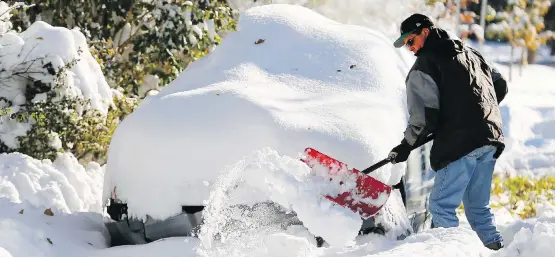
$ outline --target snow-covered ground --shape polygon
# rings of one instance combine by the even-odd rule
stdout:
[[[428,229],[398,241],[393,235],[367,235],[354,238],[360,222],[351,214],[320,199],[317,193],[321,182],[308,180],[309,171],[298,159],[296,153],[311,143],[324,142],[316,146],[357,167],[362,167],[382,158],[399,139],[404,128],[403,79],[412,59],[410,53],[390,49],[391,40],[364,28],[339,24],[301,8],[276,8],[256,9],[240,25],[240,32],[230,34],[211,56],[199,61],[174,82],[142,106],[135,116],[121,130],[117,145],[123,145],[129,139],[141,139],[154,153],[133,142],[127,142],[130,148],[112,148],[107,170],[114,164],[134,171],[124,172],[145,194],[178,202],[188,197],[181,196],[188,186],[176,179],[192,173],[201,185],[196,184],[207,196],[200,198],[208,206],[207,221],[199,238],[185,237],[168,238],[144,245],[108,248],[109,238],[102,223],[106,218],[100,210],[103,201],[102,188],[105,167],[92,163],[84,167],[66,153],[53,162],[35,160],[20,154],[1,154],[0,162],[0,256],[257,256],[555,256],[555,226],[554,207],[547,203],[537,209],[537,217],[523,220],[511,216],[504,208],[496,210],[497,223],[505,239],[506,248],[496,253],[485,248],[462,216],[460,228]],[[497,170],[501,174],[554,175],[554,67],[542,65],[526,66],[521,75],[515,71],[509,94],[502,104],[508,147],[500,159]],[[261,200],[270,199],[298,213],[307,226],[291,226],[285,230],[269,223],[265,213],[239,214],[228,207],[229,203]],[[224,228],[230,218],[240,218],[246,227]],[[329,243],[321,248],[316,248],[314,234],[322,235]],[[396,180],[385,175],[393,166],[387,166],[377,177],[384,181]],[[148,183],[156,184],[157,180],[168,184],[162,193]],[[111,190],[115,171],[108,172],[107,189]],[[196,153],[202,162],[194,163],[184,159]],[[491,51],[487,57],[492,60],[507,53]],[[270,32],[279,33],[281,42],[276,42]],[[221,168],[224,163],[228,167],[207,173],[206,168]],[[162,207],[159,216],[174,212]],[[509,68],[496,64],[505,76]],[[128,187],[128,197],[140,192]],[[352,153],[366,153],[361,156],[351,157]],[[266,40],[260,44],[253,43],[261,38]],[[143,131],[133,131],[134,125]]]

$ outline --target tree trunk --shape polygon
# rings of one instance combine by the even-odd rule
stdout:
[[[530,64],[535,64],[537,60],[537,55],[536,50],[527,49],[527,63]]]

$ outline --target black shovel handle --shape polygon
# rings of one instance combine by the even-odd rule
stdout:
[[[361,172],[365,174],[368,174],[373,171],[391,162],[394,158],[395,157],[388,157],[371,166],[367,168],[362,171]],[[435,138],[435,136],[436,135],[432,134],[428,136],[427,136],[423,142],[418,145],[414,146],[413,146],[411,150],[413,150],[420,147],[425,144],[429,142]]]

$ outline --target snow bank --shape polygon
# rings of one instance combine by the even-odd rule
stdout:
[[[532,218],[524,220],[519,220],[507,223],[499,227],[500,230],[504,238],[505,248],[501,250],[493,256],[520,256],[553,257],[556,255],[555,246],[555,221],[553,212],[551,216],[541,216],[536,218]],[[552,207],[552,212],[554,211]]]
[[[501,106],[501,112],[503,117],[506,148],[497,162],[496,172],[512,176],[521,175],[533,177],[547,175],[554,175],[555,153],[555,103],[556,89],[554,85],[556,74],[553,67],[541,65],[528,65],[521,75],[515,70],[513,79],[508,85],[509,91]],[[509,76],[509,67],[498,65],[499,70],[507,79]]]
[[[199,244],[199,239],[192,237],[171,237],[152,242],[147,244],[139,245],[125,245],[102,249],[97,249],[87,253],[87,255],[94,257],[193,257],[197,256],[196,251]],[[76,255],[79,256],[83,256],[83,253]]]
[[[3,59],[0,63],[0,79],[3,85],[0,89],[0,108],[9,108],[10,114],[19,111],[20,106],[28,101],[25,96],[26,90],[29,80],[40,81],[44,83],[54,82],[55,76],[46,72],[45,64],[51,63],[53,68],[57,69],[69,63],[75,59],[79,59],[66,73],[66,77],[63,82],[64,86],[54,89],[59,99],[65,96],[89,99],[92,107],[106,114],[112,100],[112,92],[105,80],[99,65],[89,52],[84,35],[76,29],[71,30],[61,27],[54,27],[42,21],[36,21],[28,29],[20,34],[10,31],[0,36],[0,55]],[[0,140],[9,147],[18,148],[17,136],[25,135],[30,128],[30,124],[20,122],[7,116],[2,116],[0,124]],[[47,98],[44,92],[33,97],[33,102],[43,101]]]
[[[65,213],[85,211],[102,212],[101,190],[104,171],[97,163],[91,162],[87,168],[80,165],[75,157],[69,153],[62,154],[53,162],[46,160],[40,161],[19,153],[11,153],[9,154],[0,154],[0,199],[6,199],[13,203],[22,203],[26,202],[38,207],[51,208],[55,212],[59,211]]]
[[[0,197],[0,256],[46,256],[50,257],[69,256],[83,256],[84,253],[103,248],[107,248],[109,243],[109,236],[103,224],[102,214],[86,212],[84,213],[78,212],[71,214],[59,213],[55,211],[53,216],[48,216],[44,214],[44,208],[38,208],[28,202],[19,203],[18,205]]]
[[[404,74],[410,66],[399,57],[407,53],[392,47],[391,40],[371,29],[337,23],[303,7],[286,5],[268,5],[250,9],[240,17],[239,31],[229,34],[221,45],[208,56],[192,64],[174,81],[165,87],[158,95],[148,97],[135,112],[126,118],[118,127],[111,142],[104,188],[104,198],[108,198],[115,186],[118,197],[128,203],[130,214],[138,216],[148,214],[156,218],[163,218],[181,212],[181,205],[199,205],[208,199],[211,186],[219,174],[253,150],[269,147],[284,155],[296,158],[307,147],[314,147],[354,167],[363,169],[384,158],[390,149],[402,139],[406,123]],[[387,165],[372,175],[389,185],[398,182],[406,164]]]

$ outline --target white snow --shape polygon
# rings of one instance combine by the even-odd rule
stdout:
[[[555,155],[555,103],[556,89],[553,84],[556,80],[556,74],[553,67],[536,65],[525,68],[521,76],[515,71],[514,79],[509,84],[509,91],[501,106],[501,110],[504,121],[504,129],[506,149],[498,160],[496,169],[498,173],[512,175],[524,175],[532,177],[547,175],[554,175]],[[502,74],[509,74],[508,67],[498,66]]]
[[[335,189],[339,186],[337,180],[329,181],[327,177],[316,175],[301,161],[287,156],[283,156],[268,147],[254,152],[234,166],[223,182],[217,185],[217,189],[208,201],[207,213],[203,215],[206,222],[202,230],[201,238],[204,245],[210,249],[212,245],[212,239],[216,233],[222,234],[220,225],[226,224],[230,218],[223,210],[227,206],[242,203],[253,204],[270,200],[290,211],[295,211],[299,220],[303,221],[304,225],[313,235],[320,236],[332,245],[342,246],[355,239],[362,222],[360,216],[345,208],[334,204],[323,197],[327,195],[335,196],[339,192]],[[327,216],[319,216],[324,213]],[[237,230],[233,228],[228,230]]]
[[[546,256],[550,254],[555,255],[555,233],[554,214],[550,217],[539,216],[539,218],[525,219],[527,220],[507,224],[501,227],[501,232],[509,245],[493,256]]]
[[[106,249],[109,245],[109,235],[103,224],[103,219],[101,213],[91,212],[77,212],[69,214],[53,210],[53,216],[44,215],[45,208],[37,207],[26,202],[16,204],[8,200],[0,197],[0,256],[47,256],[51,257],[62,256],[81,256],[85,253],[92,252],[98,249]]]
[[[174,81],[162,89],[158,95],[147,98],[136,111],[125,119],[116,130],[110,146],[104,194],[106,198],[116,186],[117,197],[127,202],[131,214],[137,216],[148,214],[155,218],[165,218],[181,212],[181,205],[199,205],[208,199],[210,188],[199,182],[207,181],[210,186],[225,168],[241,159],[253,150],[269,147],[283,155],[295,158],[307,147],[314,147],[356,168],[363,169],[386,157],[391,148],[401,141],[406,123],[405,111],[404,80],[408,65],[400,57],[409,53],[391,47],[391,41],[382,34],[367,28],[337,23],[305,8],[288,5],[259,6],[244,13],[239,22],[239,31],[231,34],[207,57],[193,63]],[[398,183],[405,165],[394,166],[389,164],[371,174],[386,184]],[[263,43],[255,44],[261,38]]]
[[[19,153],[11,153],[9,154],[0,154],[0,197],[14,203],[20,203],[27,202],[36,206],[42,206],[66,213],[84,211],[102,212],[102,202],[100,198],[101,184],[105,168],[92,161],[86,168],[79,164],[76,158],[68,153],[59,154],[58,158],[52,162],[48,160],[40,161]]]
[[[555,227],[554,206],[546,201],[537,205],[537,217],[522,220],[510,215],[507,208],[495,209],[497,225],[505,240],[505,248],[496,253],[484,247],[462,215],[459,228],[423,230],[402,240],[396,239],[400,232],[390,232],[384,236],[376,235],[354,236],[361,219],[321,199],[321,194],[342,190],[332,187],[318,177],[320,170],[310,171],[299,159],[304,147],[311,145],[357,168],[363,168],[381,159],[392,146],[397,143],[405,126],[403,88],[404,73],[413,60],[410,54],[390,49],[391,41],[366,29],[338,24],[307,11],[277,7],[251,10],[243,19],[238,32],[229,34],[210,56],[198,61],[158,95],[147,97],[146,102],[119,129],[112,146],[107,168],[109,175],[103,183],[104,168],[93,162],[83,168],[71,154],[62,154],[53,162],[35,160],[18,153],[0,154],[0,256],[316,256],[555,256]],[[502,103],[508,147],[498,162],[497,172],[515,175],[554,175],[554,66],[528,65],[520,75],[515,69],[507,99]],[[150,195],[170,200],[162,206],[143,206],[137,203],[135,207],[165,215],[175,212],[185,199],[207,205],[206,220],[200,238],[178,237],[163,239],[145,245],[109,247],[109,237],[102,223],[106,218],[101,205],[112,185],[123,186],[129,200],[151,202]],[[399,220],[380,222],[394,231],[408,227],[399,206],[399,192],[393,191],[384,209]],[[285,228],[273,223],[273,209],[296,212],[305,225],[296,225]],[[256,206],[249,212],[238,209],[231,204],[251,204],[265,200],[276,202],[278,206]],[[488,59],[507,58],[507,52],[487,43]],[[317,248],[314,235],[321,235],[328,242],[321,248]],[[382,172],[393,171],[393,178],[405,168],[388,166]],[[292,21],[272,12],[292,11]],[[497,66],[505,76],[509,69],[498,62]],[[379,173],[378,178],[385,181],[393,179]],[[265,43],[254,45],[259,38],[265,39]],[[54,216],[43,214],[50,207]]]

